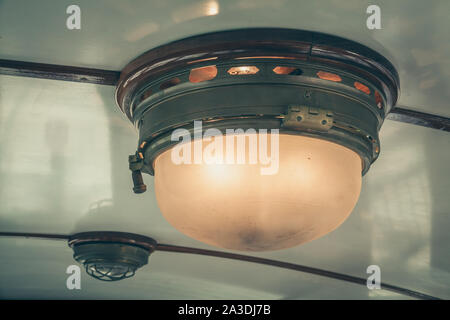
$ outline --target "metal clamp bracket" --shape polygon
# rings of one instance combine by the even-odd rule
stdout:
[[[144,165],[144,159],[143,154],[138,148],[138,150],[135,155],[130,155],[129,158],[129,168],[132,172],[132,178],[134,187],[133,188],[134,193],[141,193],[145,192],[147,188],[143,181],[142,173],[141,171]]]

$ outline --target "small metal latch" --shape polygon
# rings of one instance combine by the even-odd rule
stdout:
[[[303,130],[308,129],[316,131],[327,132],[333,125],[333,112],[329,110],[305,106],[289,106],[287,114],[284,117],[282,125],[285,128],[296,130]]]
[[[134,193],[142,193],[146,191],[146,185],[144,184],[142,175],[141,170],[143,168],[144,162],[144,158],[142,153],[140,152],[136,152],[136,154],[132,155],[129,156],[129,167],[132,172],[132,178],[134,187],[133,188]]]

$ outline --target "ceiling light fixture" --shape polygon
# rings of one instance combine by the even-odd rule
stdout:
[[[121,109],[139,129],[139,146],[137,152],[129,158],[136,194],[146,191],[141,172],[155,176],[155,191],[158,204],[165,218],[176,228],[187,235],[206,243],[228,249],[257,251],[287,248],[319,237],[338,227],[353,210],[360,193],[361,178],[380,154],[379,130],[386,116],[397,101],[399,84],[397,72],[388,60],[376,52],[355,42],[324,34],[288,29],[261,29],[257,28],[210,33],[181,40],[150,50],[127,65],[122,72],[116,91],[116,100]],[[268,162],[225,162],[240,156],[244,159],[256,159],[261,150],[277,151],[278,163],[273,174],[263,174]],[[188,137],[181,146],[173,135],[178,128]],[[174,161],[174,150],[184,157],[193,157],[193,163]],[[233,144],[224,144],[220,134],[224,134]],[[238,150],[240,136],[244,147]],[[195,159],[198,150],[203,157]]]
[[[99,280],[108,281],[117,281],[134,276],[137,269],[147,264],[149,256],[155,249],[157,244],[155,240],[147,237],[131,233],[115,232],[85,232],[72,235],[69,239],[69,245],[74,251],[73,259],[84,265],[86,272],[91,276]]]

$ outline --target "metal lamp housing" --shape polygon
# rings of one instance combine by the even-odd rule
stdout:
[[[148,51],[127,65],[122,72],[116,91],[116,100],[121,109],[139,130],[139,142],[136,154],[130,157],[130,168],[133,173],[134,191],[140,193],[146,191],[141,172],[153,175],[155,171],[155,159],[175,145],[170,134],[177,128],[186,128],[194,139],[194,121],[202,120],[202,133],[211,128],[219,129],[224,135],[227,129],[278,129],[281,134],[309,137],[334,143],[354,151],[361,158],[361,175],[365,174],[380,154],[380,144],[378,133],[386,116],[397,101],[399,90],[398,74],[392,64],[377,52],[353,41],[319,33],[290,29],[256,28],[209,33],[173,42]]]

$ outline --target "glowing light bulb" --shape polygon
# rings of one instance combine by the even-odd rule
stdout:
[[[228,249],[251,251],[275,250],[291,247],[315,239],[328,233],[336,228],[349,216],[357,201],[361,187],[361,158],[350,149],[328,141],[302,136],[279,134],[278,149],[272,147],[271,134],[267,134],[269,144],[266,149],[267,153],[278,151],[276,170],[270,174],[261,174],[262,170],[269,166],[268,162],[250,161],[255,151],[248,142],[245,147],[245,164],[227,160],[237,159],[239,151],[237,141],[231,148],[226,145],[212,156],[218,161],[185,164],[175,164],[171,155],[172,149],[163,152],[155,161],[155,191],[158,204],[164,216],[176,229],[193,238],[208,244]],[[261,140],[256,133],[247,135],[245,142],[257,141],[258,152],[260,156]],[[193,158],[195,145],[193,141],[185,145]],[[214,139],[202,144],[202,152],[206,151]],[[269,154],[272,160],[276,159],[273,154]]]

